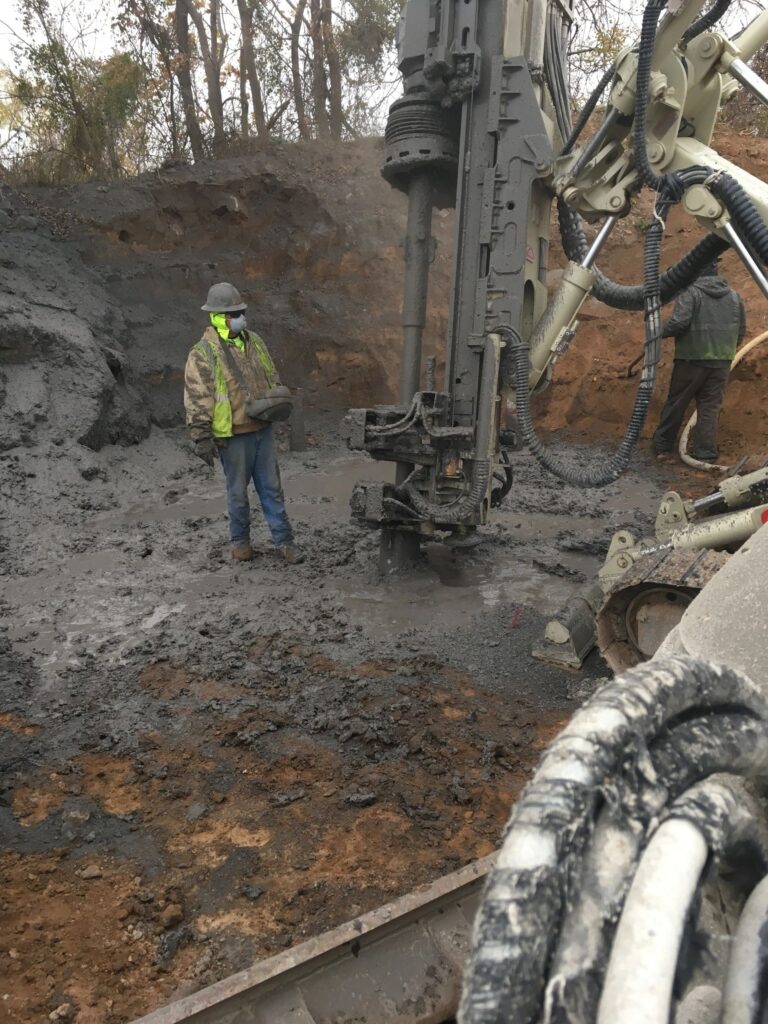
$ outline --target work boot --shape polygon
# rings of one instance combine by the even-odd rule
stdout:
[[[232,549],[232,558],[236,561],[250,561],[254,556],[254,552],[252,547],[250,541],[246,541],[237,544],[233,544]]]
[[[294,544],[289,544],[277,548],[280,554],[287,563],[292,564],[298,564],[304,562],[304,555]]]

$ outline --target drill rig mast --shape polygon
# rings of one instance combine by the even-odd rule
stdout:
[[[546,17],[543,3],[500,4],[479,0],[408,0],[400,29],[400,64],[406,94],[392,106],[386,131],[385,179],[408,195],[403,322],[404,341],[399,405],[351,412],[348,418],[350,447],[367,450],[375,459],[397,462],[396,485],[359,484],[353,498],[353,511],[362,521],[383,527],[384,561],[404,559],[418,549],[419,540],[443,531],[460,536],[486,520],[495,492],[506,492],[511,475],[505,463],[511,436],[500,432],[499,378],[503,340],[493,329],[497,325],[521,325],[529,334],[546,306],[546,276],[551,199],[542,180],[553,172],[553,123],[543,77],[545,36],[552,33],[559,53],[571,22],[568,5],[554,4]],[[455,265],[443,389],[437,390],[433,379],[421,386],[421,341],[425,320],[428,274],[434,243],[430,236],[432,207],[456,206]]]
[[[661,351],[661,306],[687,287],[711,260],[732,246],[768,297],[764,265],[768,258],[768,186],[721,158],[709,145],[720,105],[740,84],[768,103],[768,88],[744,63],[768,40],[768,12],[761,13],[735,40],[711,30],[730,3],[720,0],[703,16],[704,0],[650,0],[639,43],[623,52],[605,75],[572,129],[564,58],[572,14],[566,0],[407,0],[400,26],[399,53],[405,93],[391,108],[385,136],[384,178],[408,195],[403,314],[404,341],[398,405],[352,410],[346,419],[349,446],[397,465],[394,484],[357,484],[351,502],[355,518],[382,529],[382,567],[386,569],[413,558],[421,540],[447,533],[455,543],[467,538],[512,487],[509,454],[522,440],[545,469],[578,486],[599,486],[615,480],[627,465],[645,420]],[[540,445],[532,423],[528,395],[548,382],[554,361],[564,353],[575,331],[580,308],[589,293],[613,307],[645,311],[644,363],[636,400],[625,438],[614,457],[581,470]],[[456,206],[453,279],[443,387],[437,388],[432,365],[422,383],[421,368],[429,267],[432,258],[431,215],[433,207]],[[611,282],[595,265],[603,243],[644,185],[656,193],[654,217],[646,232],[642,285],[626,286]],[[711,233],[674,267],[659,272],[664,222],[671,206],[678,202]],[[551,202],[557,198],[562,241],[570,262],[549,304],[546,286]],[[578,147],[579,134],[609,84],[604,122],[586,145]],[[507,430],[502,409],[506,400],[514,404],[519,426]],[[603,223],[589,245],[580,218]]]

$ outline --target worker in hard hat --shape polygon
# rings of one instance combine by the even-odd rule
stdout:
[[[187,424],[197,455],[210,467],[219,456],[225,473],[232,556],[237,561],[249,561],[254,555],[250,537],[249,481],[253,481],[275,547],[286,561],[293,564],[304,560],[294,543],[293,531],[287,515],[276,454],[273,422],[290,416],[291,400],[289,389],[281,386],[276,368],[264,342],[255,332],[246,329],[245,304],[237,289],[230,282],[211,285],[206,302],[201,308],[209,314],[210,323],[199,342],[191,349],[186,363],[184,400]]]
[[[717,260],[704,268],[694,283],[679,295],[671,316],[662,327],[663,336],[675,338],[674,366],[668,394],[652,444],[657,457],[663,460],[672,454],[690,402],[696,401],[697,421],[693,433],[692,455],[699,460],[712,463],[718,456],[718,419],[725,395],[732,361],[739,343],[747,332],[743,300],[720,275]]]

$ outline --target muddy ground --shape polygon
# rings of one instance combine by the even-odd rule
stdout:
[[[25,559],[7,567],[0,694],[3,786],[0,798],[2,1021],[43,1021],[61,1005],[83,1024],[124,1021],[394,897],[493,849],[509,809],[544,745],[605,669],[597,655],[578,677],[537,663],[528,654],[544,620],[593,570],[611,532],[651,508],[658,493],[632,473],[604,494],[585,495],[542,479],[524,455],[518,461],[516,491],[473,552],[457,553],[434,545],[420,569],[382,582],[377,575],[377,537],[349,523],[347,504],[352,482],[387,471],[345,450],[336,438],[336,414],[311,418],[309,451],[282,454],[285,487],[306,564],[290,568],[276,560],[259,517],[253,533],[260,552],[251,565],[229,561],[221,474],[193,460],[181,431],[155,431],[143,444],[83,453],[81,465],[64,458],[57,486],[85,495],[55,520],[42,513],[52,480],[33,476]],[[33,459],[17,470],[35,473]]]
[[[378,179],[379,144],[365,143],[335,152],[299,147],[151,175],[133,182],[16,195],[0,188],[0,905],[0,1024],[66,1019],[86,1024],[121,1023],[405,892],[494,849],[512,803],[545,744],[608,669],[595,654],[577,676],[534,662],[529,653],[547,618],[596,570],[614,530],[649,528],[661,494],[670,484],[700,495],[709,482],[650,462],[645,446],[622,481],[600,492],[579,492],[543,475],[524,452],[514,456],[515,487],[473,552],[431,545],[419,569],[382,581],[377,574],[377,537],[349,522],[348,498],[355,480],[380,478],[389,471],[345,450],[336,430],[345,405],[390,400],[398,369],[402,201]],[[310,411],[308,451],[281,454],[286,494],[307,563],[288,568],[273,555],[257,515],[255,562],[236,566],[229,559],[221,470],[210,471],[191,455],[180,421],[182,362],[200,329],[199,305],[212,279],[242,283],[252,322],[267,338],[289,383],[305,386]],[[642,322],[586,304],[583,327],[536,409],[537,421],[585,460],[599,458],[623,431],[637,383],[620,375],[642,344]],[[740,367],[722,418],[725,460],[766,450],[763,354]],[[437,351],[445,330],[450,216],[443,210],[434,220],[438,240],[426,350]],[[623,280],[635,279],[643,218],[621,222],[606,251],[607,270]],[[768,161],[765,141],[728,136],[721,147],[762,177]],[[750,334],[766,326],[765,305],[730,257],[726,269],[747,299]],[[692,246],[698,231],[671,220],[667,262]],[[658,411],[671,361],[668,351],[648,428]]]

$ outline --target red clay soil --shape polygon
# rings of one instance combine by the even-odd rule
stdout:
[[[298,644],[283,652],[280,640],[265,636],[250,652],[254,663],[278,649],[302,666],[294,681],[263,682],[259,705],[242,711],[246,688],[225,679],[203,679],[165,662],[148,665],[139,682],[149,697],[187,719],[182,743],[152,728],[138,738],[139,753],[86,752],[54,770],[44,765],[13,790],[13,813],[26,827],[50,828],[49,848],[35,855],[5,852],[0,858],[0,963],[0,1020],[1,1024],[43,1022],[60,1007],[62,1018],[86,1024],[125,1022],[228,972],[228,963],[252,962],[363,913],[494,849],[510,807],[543,748],[563,724],[563,713],[532,711],[479,689],[470,678],[420,657],[413,660],[408,680],[400,681],[404,666],[383,661],[348,667]],[[102,815],[130,822],[124,857],[74,856],[58,836],[59,826],[81,835]],[[342,722],[302,721],[279,709],[290,691],[308,687],[346,690],[345,711],[332,711]],[[23,720],[6,715],[0,721],[0,733],[30,729]],[[276,702],[267,718],[262,701],[269,692]]]

